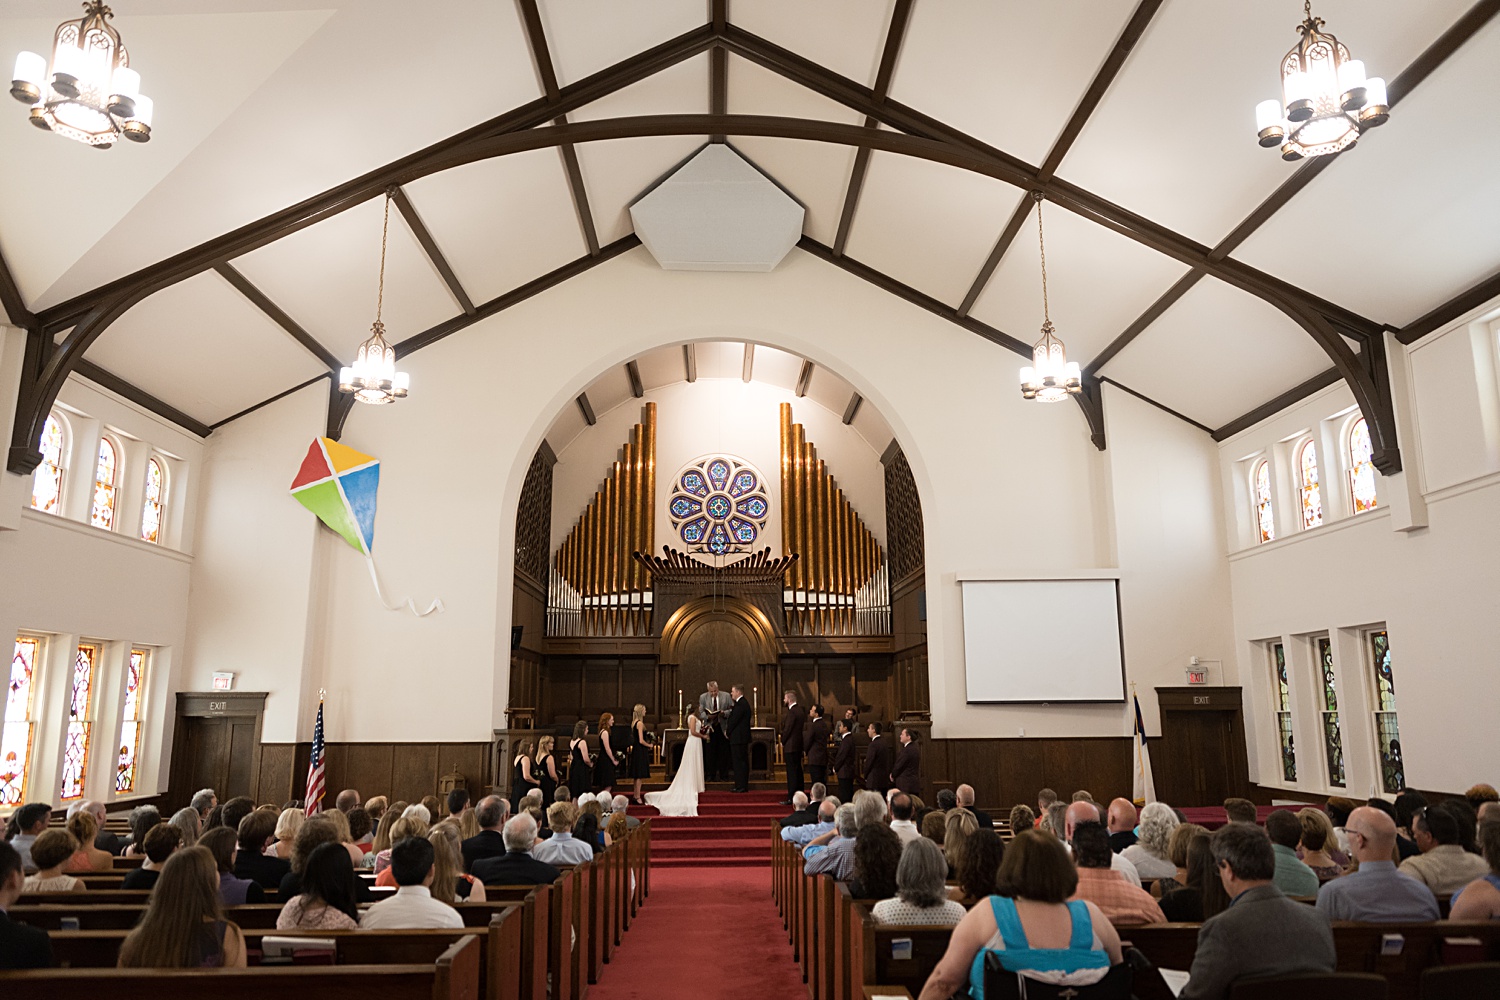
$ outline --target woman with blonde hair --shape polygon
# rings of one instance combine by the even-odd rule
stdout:
[[[963,859],[969,838],[978,830],[977,818],[968,809],[956,808],[947,812],[942,850],[950,867],[949,875],[955,878],[963,866]]]
[[[352,865],[359,865],[363,863],[364,853],[363,849],[354,843],[351,829],[349,825],[347,815],[336,809],[319,814],[333,823],[338,832],[338,841],[346,850],[350,855]]]
[[[432,827],[426,838],[434,847],[434,877],[430,889],[432,898],[449,905],[465,901],[480,903],[487,901],[483,883],[464,872],[459,833],[454,820],[446,820]]]
[[[390,829],[390,840],[393,845],[409,837],[426,839],[430,831],[430,826],[417,815],[405,815],[396,821]],[[377,876],[376,885],[386,887],[396,887],[394,876],[390,869],[391,850],[389,848],[377,854],[374,868]]]
[[[377,825],[389,807],[389,799],[382,794],[368,799],[364,804],[364,808],[369,815],[372,825]]]
[[[585,793],[591,791],[593,779],[592,774],[594,758],[590,752],[587,739],[588,729],[588,721],[580,719],[574,726],[572,736],[569,743],[569,765],[567,785],[575,800]]]
[[[629,774],[634,782],[633,793],[630,801],[637,805],[643,805],[642,786],[644,780],[650,776],[650,771],[652,755],[649,737],[645,727],[646,708],[644,704],[637,704],[633,707],[627,746],[629,761]]]
[[[1150,802],[1140,811],[1139,841],[1121,852],[1121,857],[1135,865],[1142,879],[1171,878],[1177,876],[1178,868],[1170,856],[1170,843],[1171,835],[1180,823],[1174,810],[1164,802]]]
[[[304,810],[297,808],[287,808],[280,812],[275,828],[275,841],[265,853],[284,859],[289,859],[298,833],[306,818]]]
[[[1153,896],[1159,899],[1163,898],[1165,893],[1186,886],[1189,877],[1188,852],[1193,838],[1199,834],[1208,835],[1209,831],[1203,826],[1193,823],[1181,823],[1173,831],[1168,840],[1168,856],[1177,869],[1176,875],[1169,877],[1159,878],[1154,882],[1150,891]]]
[[[628,831],[627,813],[616,811],[611,813],[605,830],[607,842],[612,844],[619,842],[625,837]]]
[[[395,823],[400,819],[400,815],[393,807],[385,811],[378,824],[369,850],[362,862],[362,867],[373,867],[379,854],[384,851],[388,853],[392,844],[391,831]]]
[[[62,873],[80,846],[73,834],[64,829],[50,828],[38,835],[31,845],[31,857],[38,870],[35,874],[25,876],[22,889],[22,894],[83,891],[86,887],[82,880]]]
[[[113,856],[107,851],[101,850],[94,845],[98,832],[98,820],[93,814],[81,809],[66,822],[66,830],[76,838],[80,846],[68,861],[65,870],[72,871],[107,871],[113,868]]]
[[[533,751],[533,741],[523,739],[516,744],[515,753],[511,804],[513,813],[520,811],[520,800],[532,789],[538,787],[538,783],[533,776],[533,763],[531,759]]]
[[[220,899],[220,882],[217,861],[207,848],[197,846],[180,849],[167,859],[142,919],[121,944],[118,961],[120,968],[167,968],[246,967],[245,944],[238,925],[225,919]]]
[[[1302,860],[1317,876],[1320,884],[1341,876],[1343,871],[1328,849],[1334,838],[1332,822],[1323,811],[1314,807],[1307,807],[1296,813],[1301,829],[1301,839],[1299,844]]]
[[[607,711],[601,714],[598,724],[598,730],[600,742],[600,750],[595,759],[593,779],[596,786],[600,789],[599,794],[612,798],[612,788],[615,782],[618,767],[621,762],[611,743],[611,729],[614,723],[614,715]]]
[[[555,738],[549,734],[539,738],[531,772],[538,783],[544,805],[550,805],[559,782],[555,757],[553,753]]]

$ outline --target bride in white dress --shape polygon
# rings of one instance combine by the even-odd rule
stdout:
[[[697,817],[698,796],[705,790],[703,742],[706,736],[695,713],[690,713],[687,717],[688,739],[684,745],[682,759],[674,780],[666,791],[647,793],[645,797],[647,804],[655,807],[662,816],[676,816]]]

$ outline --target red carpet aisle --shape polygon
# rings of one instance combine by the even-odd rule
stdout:
[[[743,794],[733,794],[726,791],[706,791],[699,799],[699,817],[688,818],[660,817],[651,807],[633,807],[631,814],[652,818],[652,863],[654,868],[689,867],[770,866],[769,821],[787,814],[791,807],[778,804],[785,796],[784,790],[754,791]]]
[[[769,867],[696,868],[653,869],[650,896],[590,994],[590,1000],[800,1000],[808,995],[771,896]]]

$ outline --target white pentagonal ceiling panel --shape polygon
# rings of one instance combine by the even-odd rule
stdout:
[[[1220,4],[1173,0],[1160,9],[1058,172],[1059,176],[1210,246],[1224,237],[1297,168],[1256,144],[1253,112],[1257,102],[1279,96],[1278,60],[1296,41],[1301,12],[1289,4],[1257,3]],[[1365,66],[1368,74],[1391,80],[1470,6],[1470,0],[1429,0],[1420,4],[1389,0],[1320,0],[1315,12]]]
[[[340,358],[352,359],[359,343],[368,337],[375,318],[380,274],[383,198],[377,198],[236,259],[232,264],[265,294]],[[460,313],[460,308],[393,204],[391,208],[382,316],[387,339],[394,344]]]
[[[169,287],[139,303],[108,328],[86,353],[87,359],[205,423],[214,423],[327,371],[319,361],[218,275],[210,271]]]
[[[1492,21],[1396,107],[1388,123],[1366,135],[1250,237],[1234,256],[1378,321],[1402,326],[1494,273],[1500,262],[1500,137],[1490,117],[1475,110],[1474,95],[1500,93],[1500,21]]]
[[[919,3],[914,6],[890,96],[1028,162],[1040,163],[1094,76],[1135,6],[1135,0],[1094,0],[1088,3]]]
[[[1044,208],[1050,312],[1059,337],[1065,342],[1069,359],[1083,363],[1092,358],[1187,270],[1186,266],[1053,204]],[[972,310],[972,316],[1028,343],[1038,340],[1043,316],[1040,260],[1034,208]]]
[[[846,250],[848,255],[952,306],[960,303],[1022,194],[1008,184],[948,165],[876,151],[872,155]]]
[[[493,298],[587,253],[559,150],[541,149],[474,163],[423,178],[406,186],[406,192],[472,300],[477,303]]]
[[[1209,427],[1219,427],[1332,366],[1332,362],[1309,335],[1277,309],[1262,300],[1216,280],[1205,277],[1102,369],[1102,374]]]
[[[818,0],[814,4],[803,0],[754,0],[730,5],[730,19],[732,23],[796,53],[863,86],[869,87],[874,85],[893,6],[893,0]]]
[[[708,136],[675,136],[614,140],[577,146],[581,170],[601,245],[613,242],[633,231],[628,206],[708,142]]]
[[[544,27],[559,83],[565,86],[679,35],[703,26],[707,20],[707,8],[703,0],[542,0],[540,7]]]

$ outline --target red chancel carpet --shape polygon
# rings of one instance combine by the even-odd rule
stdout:
[[[763,1000],[767,998],[806,998],[807,992],[770,893],[769,867],[652,868],[650,895],[590,994],[592,1000]]]

